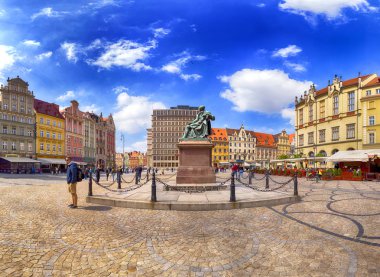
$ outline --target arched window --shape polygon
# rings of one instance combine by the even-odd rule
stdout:
[[[340,151],[338,149],[334,149],[333,151],[332,149],[332,155]]]

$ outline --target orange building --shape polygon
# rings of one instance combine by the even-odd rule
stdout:
[[[137,151],[133,151],[128,153],[129,161],[129,168],[135,168],[138,166],[143,166],[144,164],[144,156],[145,158],[145,164],[146,162],[146,155],[144,155],[144,153]]]
[[[256,162],[261,164],[262,167],[269,167],[269,163],[271,159],[276,159],[277,157],[277,147],[275,142],[275,138],[273,135],[264,133],[254,132],[256,138],[255,157]]]
[[[227,134],[226,129],[218,128],[212,128],[212,133],[208,137],[212,142],[214,146],[213,150],[212,151],[212,159],[213,165],[214,167],[218,167],[222,165],[228,165],[229,157],[229,150],[228,152],[229,147],[228,138]]]

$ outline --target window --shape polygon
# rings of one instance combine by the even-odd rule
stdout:
[[[32,148],[32,143],[28,143],[28,150],[30,153],[33,149]]]
[[[309,107],[309,122],[312,122],[313,120],[313,104],[310,104]]]
[[[50,121],[51,120],[47,119],[47,123],[45,124],[50,125]]]
[[[32,136],[32,131],[30,130],[28,130],[28,136],[32,137],[30,136]]]
[[[16,106],[16,104],[12,104],[12,111],[17,111]]]
[[[314,142],[314,132],[309,132],[308,135],[308,144],[313,144]]]
[[[40,137],[44,137],[44,131],[41,130],[40,133]]]
[[[350,112],[355,110],[355,92],[349,92],[348,95],[348,111]]]
[[[8,120],[8,115],[6,114],[4,114],[3,117],[4,120]]]
[[[299,135],[299,146],[303,146],[304,144],[304,135],[302,134],[303,135]]]
[[[16,121],[16,116],[14,115],[12,115],[11,119],[12,121]]]
[[[299,124],[302,125],[303,123],[303,109],[300,109],[299,112]]]
[[[61,152],[62,152],[62,149],[60,144],[58,147],[58,151]]]
[[[52,149],[55,153],[56,149],[56,145],[54,143],[52,146]]]
[[[25,110],[24,106],[21,106],[20,108],[20,112],[23,113],[24,113]]]
[[[56,138],[56,134],[54,133],[52,133],[52,138],[55,139]]]
[[[5,141],[3,141],[2,145],[2,149],[5,150],[7,150],[7,142]]]
[[[61,127],[61,122],[58,122],[58,127]]]
[[[339,112],[339,97],[338,95],[334,95],[333,98],[333,115],[337,115]]]
[[[53,121],[53,125],[55,128],[56,124],[56,121]]]
[[[61,134],[58,134],[58,139],[61,140]]]
[[[332,127],[332,140],[334,141],[339,140],[339,127]]]
[[[374,144],[375,142],[375,134],[373,133],[369,133],[369,144]]]
[[[321,130],[319,130],[319,140],[320,144],[321,142],[325,142],[325,132],[326,134],[325,129]]]
[[[47,144],[47,151],[50,151],[50,144]]]
[[[22,141],[20,144],[20,150],[23,151],[25,150],[25,145]]]
[[[376,89],[376,94],[380,94],[380,89]]]
[[[16,135],[16,127],[12,127],[12,134],[15,135]]]
[[[50,138],[50,132],[48,130],[46,133],[46,137],[49,138]]]
[[[40,124],[43,124],[43,118],[41,116],[40,120]]]
[[[11,147],[12,150],[16,150],[16,147],[15,142],[12,142]]]
[[[8,131],[7,126],[3,126],[3,134],[7,134],[7,132],[8,134],[7,129]]]
[[[375,125],[375,117],[373,116],[369,116],[369,125],[371,126]]]
[[[325,100],[321,100],[323,101],[320,101],[320,118],[324,118],[325,116]]]
[[[355,138],[355,124],[347,124],[346,126],[347,130],[346,135],[347,139],[350,139]]]
[[[24,96],[21,96],[20,98],[20,102],[24,102],[24,98],[25,100]]]
[[[370,96],[371,94],[371,90],[367,90],[366,92],[366,96]]]
[[[44,143],[40,143],[40,150],[44,150]]]

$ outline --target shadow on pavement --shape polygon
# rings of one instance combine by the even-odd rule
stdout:
[[[83,207],[80,209],[95,211],[108,211],[112,209],[112,207],[106,206],[86,206],[88,207]]]

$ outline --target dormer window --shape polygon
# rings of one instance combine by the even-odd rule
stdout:
[[[339,98],[338,94],[334,94],[336,95],[333,95],[333,115],[335,115],[339,114]]]

